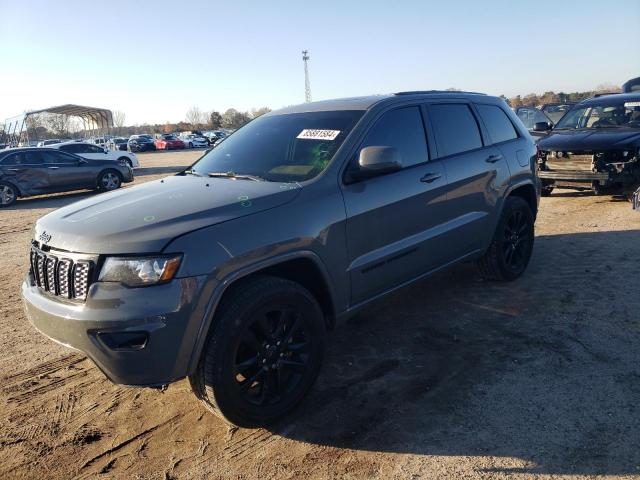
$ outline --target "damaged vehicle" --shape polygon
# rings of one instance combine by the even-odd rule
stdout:
[[[133,171],[129,165],[123,161],[85,159],[74,154],[51,148],[38,147],[29,148],[6,149],[0,152],[0,207],[7,207],[15,203],[18,198],[43,194],[63,192],[82,189],[96,189],[104,191],[116,190],[124,183],[133,181]]]
[[[579,103],[563,116],[548,136],[538,141],[538,175],[542,183],[542,196],[549,196],[554,188],[570,188],[580,190],[592,190],[597,194],[608,192],[629,196],[640,184],[640,93],[612,94],[589,99]]]

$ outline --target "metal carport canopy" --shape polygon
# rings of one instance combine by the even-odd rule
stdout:
[[[24,117],[41,113],[52,113],[79,117],[86,121],[88,119],[99,125],[103,128],[109,128],[113,127],[113,115],[111,110],[107,109],[68,104],[27,112]]]

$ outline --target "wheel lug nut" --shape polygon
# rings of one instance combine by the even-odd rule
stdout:
[[[266,363],[266,359],[263,359],[262,362],[263,364]]]
[[[281,342],[279,340],[277,343],[277,346],[279,346]]]
[[[280,357],[283,357],[284,355],[284,353],[280,353]]]

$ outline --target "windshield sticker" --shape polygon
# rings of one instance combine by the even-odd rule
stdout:
[[[624,105],[624,107],[628,108],[633,107],[640,107],[640,102],[625,102]]]
[[[299,139],[323,140],[327,140],[332,141],[340,134],[340,130],[331,130],[309,129],[303,129],[297,137]]]

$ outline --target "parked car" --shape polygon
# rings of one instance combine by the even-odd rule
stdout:
[[[564,115],[548,136],[538,142],[539,156],[539,176],[543,183],[542,195],[550,195],[555,187],[571,188],[581,190],[590,189],[598,193],[609,191],[630,195],[640,184],[640,93],[626,93],[601,96],[580,102]]]
[[[100,147],[94,144],[83,142],[68,142],[66,143],[52,145],[51,147],[68,153],[72,153],[87,159],[96,160],[103,160],[120,161],[125,163],[133,169],[141,166],[135,153],[124,151],[116,150]]]
[[[184,142],[186,148],[196,148],[207,147],[209,144],[208,140],[202,136],[198,136],[194,134],[181,134],[178,138]]]
[[[143,134],[138,135],[133,135],[129,137],[128,144],[128,150],[132,152],[151,151],[156,150],[155,139],[151,135]]]
[[[60,143],[64,140],[58,139],[46,139],[48,140],[44,140],[37,143],[37,147],[42,147],[49,146],[55,144]]]
[[[556,104],[545,104],[538,107],[522,106],[515,109],[516,114],[520,119],[536,141],[547,135],[554,126],[575,103],[558,103]],[[543,128],[542,124],[547,124],[547,128]],[[535,128],[536,124],[540,124],[537,130]]]
[[[553,126],[553,123],[549,117],[544,114],[541,110],[535,107],[524,106],[515,108],[515,113],[536,141],[547,135]],[[543,129],[540,125],[536,131],[535,129],[536,124],[544,124],[547,126]]]
[[[89,139],[88,140],[88,141],[97,145],[101,146],[105,146],[107,143],[109,139],[108,137],[94,137]]]
[[[544,104],[540,106],[540,110],[549,118],[554,125],[575,105],[575,102],[566,102],[564,103],[554,103]]]
[[[185,149],[185,143],[176,136],[172,134],[163,134],[158,136],[155,140],[155,145],[157,149],[167,150],[174,149]]]
[[[90,188],[106,191],[119,188],[123,182],[133,182],[133,173],[131,169],[124,161],[100,160],[89,160],[57,149],[44,147],[10,149],[0,151],[0,206],[4,207],[12,205],[20,197]]]
[[[108,148],[115,150],[127,151],[128,149],[128,139],[123,137],[115,137],[111,139],[110,139],[107,144]]]
[[[113,382],[132,385],[163,385],[188,376],[195,394],[206,407],[238,426],[266,425],[289,412],[307,394],[321,368],[327,329],[389,292],[461,261],[476,260],[483,278],[512,281],[524,273],[531,255],[539,196],[535,144],[515,114],[497,97],[459,92],[410,92],[390,95],[308,103],[263,115],[244,126],[180,174],[62,207],[39,219],[35,226],[30,271],[21,289],[28,318],[43,334],[86,353]],[[69,258],[65,268],[50,273],[50,259]],[[96,219],[87,229],[86,219]]]

